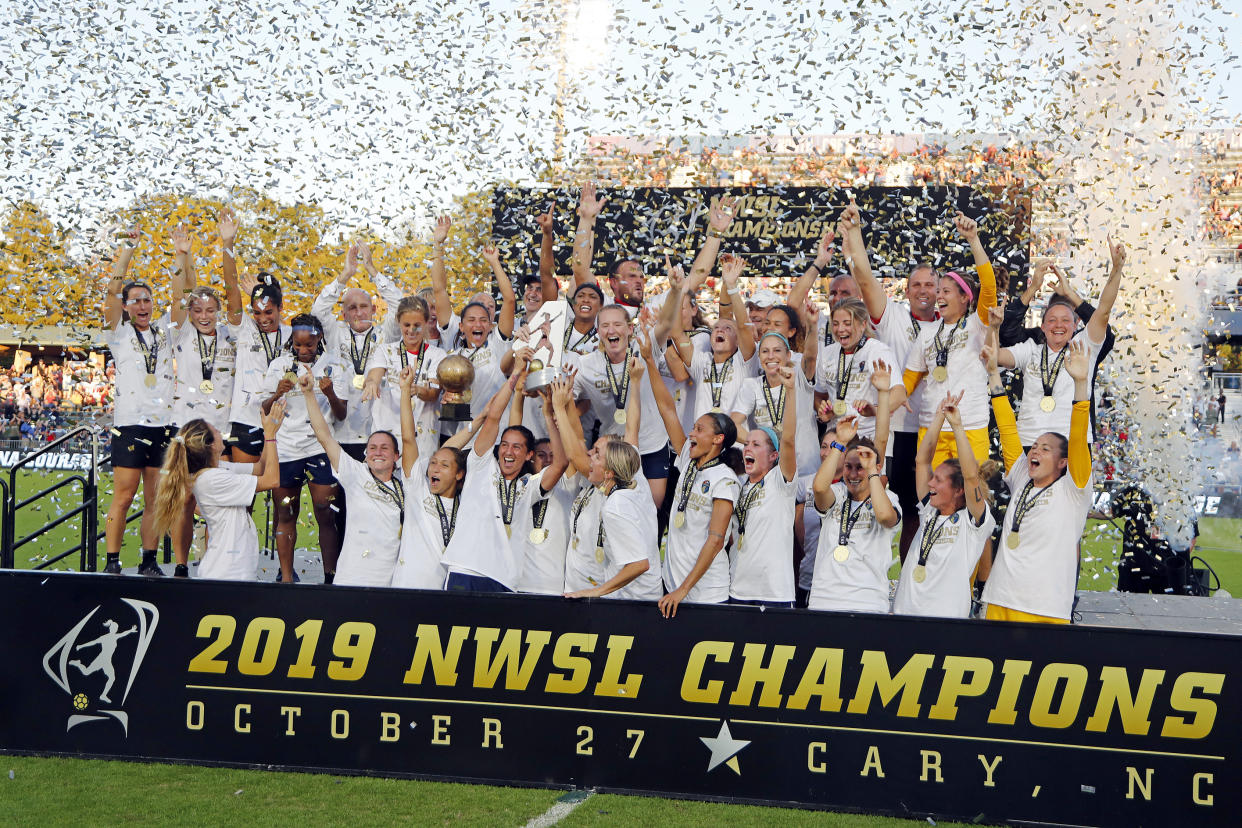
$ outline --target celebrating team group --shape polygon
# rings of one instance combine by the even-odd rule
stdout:
[[[1078,545],[1091,501],[1091,404],[1095,371],[1113,342],[1108,322],[1125,260],[1124,249],[1109,242],[1110,271],[1097,307],[1080,299],[1056,265],[1036,263],[1024,294],[999,304],[996,280],[975,220],[958,213],[954,227],[973,255],[973,274],[918,265],[908,274],[903,303],[889,297],[869,265],[860,208],[851,203],[817,245],[814,261],[783,299],[765,288],[743,297],[744,259],[721,250],[735,211],[728,197],[711,204],[705,241],[687,272],[665,260],[669,290],[649,297],[642,262],[622,257],[599,279],[592,271],[596,221],[606,204],[589,183],[581,190],[568,287],[555,274],[553,212],[536,216],[542,239],[539,273],[520,281],[523,310],[496,248],[483,247],[502,301],[484,291],[454,310],[444,263],[449,220],[434,227],[430,287],[407,297],[360,243],[349,248],[340,276],[323,287],[309,312],[284,320],[282,288],[268,273],[241,285],[232,252],[239,224],[227,209],[219,218],[223,292],[199,285],[191,237],[173,233],[172,306],[157,318],[149,285],[125,280],[139,237],[130,233],[116,251],[104,309],[116,374],[113,501],[107,522],[107,572],[119,573],[127,510],[143,488],[141,575],[161,575],[154,549],[170,534],[179,576],[187,575],[196,512],[207,525],[198,578],[256,580],[261,550],[251,511],[257,492],[273,491],[280,581],[295,582],[294,553],[303,486],[308,486],[327,583],[457,591],[501,591],[650,600],[669,618],[684,603],[725,603],[967,618],[978,581],[988,618],[1066,623],[1077,585]],[[999,431],[1010,502],[998,526],[985,475],[992,417]],[[1037,327],[1023,327],[1029,307],[1049,273],[1061,280]],[[705,320],[698,296],[715,272],[719,286],[719,318]],[[351,285],[361,264],[388,307],[380,321],[367,291]],[[474,374],[458,404],[449,404],[446,376],[459,376]],[[888,575],[897,536],[903,561],[894,597]],[[1011,402],[1001,371],[1014,371],[1022,393]],[[810,294],[820,281],[830,303],[822,311]],[[828,279],[834,254],[847,266]]]

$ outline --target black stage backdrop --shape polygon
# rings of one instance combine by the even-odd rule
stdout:
[[[603,275],[618,258],[637,258],[649,274],[663,273],[665,252],[687,267],[706,237],[708,208],[712,200],[725,193],[739,199],[737,215],[727,234],[723,250],[748,256],[748,276],[800,276],[813,258],[821,234],[835,223],[852,195],[860,206],[872,265],[880,275],[904,277],[916,262],[927,261],[939,269],[970,268],[973,261],[967,246],[953,228],[952,218],[958,209],[980,222],[981,237],[1001,280],[1006,273],[1025,280],[1030,239],[1030,196],[1018,188],[937,187],[814,187],[698,188],[600,188],[607,201],[596,223],[594,272]],[[541,238],[533,216],[554,206],[557,235],[557,273],[569,274],[579,190],[498,188],[493,199],[493,234],[500,243],[507,272],[516,279],[536,275]],[[845,273],[844,260],[837,254],[829,271]]]
[[[9,571],[0,574],[0,619],[3,623],[0,746],[5,751],[134,758],[611,790],[900,814],[1083,825],[1238,825],[1239,819],[1242,640],[1235,637],[684,605],[674,620],[663,620],[652,604],[513,596],[468,596],[386,590],[200,582]]]

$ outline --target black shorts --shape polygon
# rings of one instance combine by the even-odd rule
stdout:
[[[320,485],[333,485],[337,483],[326,454],[322,453],[301,459],[280,462],[280,486],[285,489],[298,488],[307,482]]]
[[[123,468],[145,468],[162,466],[166,448],[178,429],[174,426],[138,426],[114,426],[112,430],[112,466]]]
[[[231,422],[229,434],[225,440],[226,448],[235,448],[249,455],[257,457],[262,455],[264,440],[262,427],[245,425],[240,423]]]
[[[915,461],[918,444],[918,433],[894,431],[892,435],[892,455],[888,474],[890,490],[897,495],[900,507],[903,515],[917,515],[918,500],[915,482]]]
[[[645,478],[649,480],[663,480],[669,477],[671,466],[671,455],[667,445],[656,451],[641,455],[641,466]]]
[[[366,443],[361,444],[340,444],[340,447],[346,455],[359,462],[365,462],[365,457]]]

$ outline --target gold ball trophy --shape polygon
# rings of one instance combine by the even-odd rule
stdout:
[[[437,369],[437,380],[443,392],[440,409],[439,419],[443,421],[462,422],[471,420],[470,404],[471,400],[471,387],[475,374],[474,366],[468,358],[460,355],[451,355],[441,361]]]

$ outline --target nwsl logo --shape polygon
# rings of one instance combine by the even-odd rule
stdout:
[[[66,731],[85,723],[115,719],[128,734],[128,715],[123,709],[158,623],[159,612],[153,604],[135,599],[121,598],[122,604],[97,617],[102,605],[90,611],[45,654],[43,664],[48,675],[70,698],[74,713],[67,718]]]

